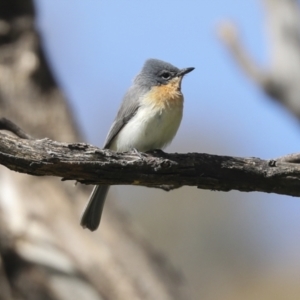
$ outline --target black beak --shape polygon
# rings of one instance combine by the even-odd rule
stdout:
[[[182,76],[181,77],[194,70],[196,68],[192,67],[188,67],[190,68],[185,68],[180,70],[177,74],[178,77]]]

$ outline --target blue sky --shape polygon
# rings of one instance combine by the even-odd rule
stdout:
[[[205,131],[209,128],[215,139],[228,139],[230,143],[239,142],[241,144],[229,153],[236,155],[249,155],[265,157],[271,157],[297,151],[299,135],[298,123],[277,105],[267,100],[260,90],[249,81],[235,64],[216,36],[216,28],[220,21],[229,18],[240,26],[245,44],[258,62],[267,66],[268,60],[267,54],[268,50],[265,38],[263,12],[258,1],[206,1],[201,5],[195,1],[184,2],[180,1],[131,1],[131,5],[125,5],[118,1],[72,1],[72,6],[68,0],[58,1],[39,0],[40,24],[51,61],[55,67],[55,72],[74,107],[80,123],[88,140],[100,146],[113,119],[123,95],[133,78],[140,69],[145,59],[152,57],[168,61],[179,67],[193,66],[197,69],[187,77],[183,87],[186,100],[185,115],[178,137],[188,130]],[[201,147],[205,152],[205,144]],[[95,131],[95,125],[100,129]],[[284,138],[284,144],[280,136]]]
[[[235,63],[217,37],[216,30],[218,25],[222,20],[229,19],[237,23],[241,31],[244,43],[257,62],[267,69],[269,51],[265,27],[264,13],[260,0],[241,1],[229,0],[195,1],[158,0],[147,1],[133,0],[129,1],[62,0],[58,1],[36,0],[39,16],[38,25],[43,36],[48,55],[58,79],[75,111],[76,116],[88,142],[101,147],[123,95],[147,58],[157,58],[168,61],[180,68],[194,66],[195,70],[184,79],[183,90],[185,97],[185,106],[183,122],[177,135],[167,151],[194,152],[204,152],[237,156],[256,156],[262,158],[271,158],[298,151],[300,147],[300,130],[299,123],[279,105],[272,101],[256,86],[247,78]],[[267,224],[268,228],[261,229],[266,233],[266,238],[273,250],[274,261],[287,262],[290,258],[298,255],[300,248],[300,223],[299,219],[300,205],[299,199],[275,195],[235,193],[235,197],[239,196],[238,206],[244,198],[248,202],[242,210],[249,209],[254,219],[249,218],[248,223],[254,222],[256,217],[260,220],[258,224]],[[135,198],[132,189],[125,188],[126,198]],[[137,200],[133,206],[146,205]],[[147,206],[150,211],[155,209],[148,202]],[[197,203],[197,209],[201,209],[201,203]],[[220,193],[220,198],[228,194]]]

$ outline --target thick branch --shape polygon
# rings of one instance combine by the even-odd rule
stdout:
[[[49,139],[35,140],[25,140],[0,133],[0,163],[12,170],[37,176],[48,175],[61,177],[65,180],[76,180],[82,183],[93,184],[108,184],[112,185],[123,184],[141,185],[151,187],[160,187],[164,185],[171,185],[175,187],[186,186],[197,186],[198,188],[223,191],[235,190],[244,191],[258,191],[296,196],[300,196],[300,165],[286,162],[282,158],[277,162],[273,160],[264,160],[257,158],[244,158],[193,153],[185,154],[169,154],[159,151],[154,152],[142,158],[134,152],[126,153],[116,153],[108,150],[104,150],[82,143],[75,144],[61,143]]]

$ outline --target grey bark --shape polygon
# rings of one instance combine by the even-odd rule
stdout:
[[[141,156],[135,152],[129,153],[118,153],[108,150],[104,150],[82,143],[71,144],[55,142],[48,139],[36,140],[21,139],[0,133],[0,160],[2,164],[12,170],[33,175],[42,176],[49,175],[61,177],[65,180],[75,180],[82,183],[107,185],[122,184],[140,185],[165,189],[172,189],[187,185],[204,189],[224,191],[234,190],[245,191],[258,191],[296,196],[300,196],[300,187],[299,183],[300,177],[299,154],[290,155],[286,157],[272,160],[264,160],[257,158],[243,158],[194,153],[186,154],[168,154],[161,151],[157,151]]]

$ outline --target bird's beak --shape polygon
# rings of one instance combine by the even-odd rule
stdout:
[[[192,67],[188,67],[188,68],[181,69],[177,74],[178,77],[182,77],[188,73],[194,70],[196,68]]]

